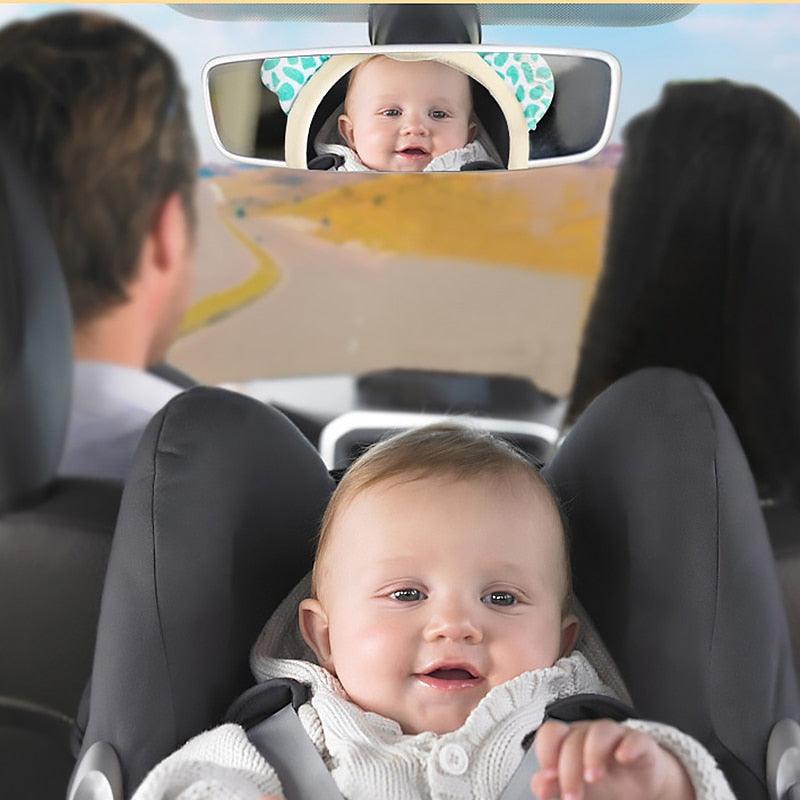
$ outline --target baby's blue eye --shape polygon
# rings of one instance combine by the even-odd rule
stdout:
[[[435,119],[444,119],[448,116],[447,112],[440,110],[435,110],[430,113],[431,117]]]
[[[504,591],[493,591],[481,598],[483,602],[489,605],[506,606],[512,606],[517,602],[517,598],[512,593]]]
[[[413,602],[423,599],[423,594],[419,589],[407,588],[394,591],[389,596],[396,600],[407,602]]]
[[[383,116],[393,117],[401,115],[399,109],[391,108],[393,109],[387,109],[382,112]]]

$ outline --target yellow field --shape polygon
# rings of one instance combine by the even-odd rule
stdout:
[[[600,264],[608,194],[613,177],[612,167],[560,167],[560,168],[499,175],[476,174],[417,176],[386,175],[371,176],[329,188],[331,182],[315,176],[288,184],[278,178],[258,181],[252,173],[219,180],[228,198],[249,214],[291,218],[307,221],[313,235],[335,243],[356,242],[376,251],[463,260],[595,278]]]

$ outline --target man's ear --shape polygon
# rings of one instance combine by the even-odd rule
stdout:
[[[573,650],[577,641],[580,624],[576,616],[572,614],[567,614],[562,621],[561,640],[561,648],[560,657],[568,656]]]
[[[150,238],[153,246],[151,251],[153,264],[161,273],[172,272],[176,269],[182,269],[186,261],[190,242],[188,221],[182,198],[176,191],[165,198],[156,211],[150,231]]]
[[[317,599],[308,598],[301,601],[298,608],[298,621],[301,633],[306,643],[314,652],[320,665],[329,670],[332,674],[336,675],[331,655],[331,650],[328,618],[321,604]]]
[[[338,118],[337,124],[340,135],[351,149],[355,149],[355,141],[353,135],[353,125],[351,120],[347,114],[341,114]]]

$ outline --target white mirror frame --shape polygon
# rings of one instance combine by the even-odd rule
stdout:
[[[266,51],[237,55],[216,57],[205,64],[202,75],[204,101],[208,123],[214,143],[223,154],[232,160],[247,164],[268,167],[290,168],[284,160],[274,160],[238,155],[225,148],[218,134],[212,113],[209,85],[209,74],[214,67],[246,61],[291,56],[314,56],[322,53],[332,56],[355,56],[400,53],[458,53],[501,52],[538,54],[546,58],[550,56],[589,58],[601,61],[608,65],[611,81],[607,113],[601,136],[595,145],[588,150],[565,156],[528,160],[526,168],[541,168],[573,163],[590,159],[603,149],[611,136],[618,107],[621,81],[621,70],[618,60],[607,52],[586,49],[482,44],[371,45],[356,47],[341,47]],[[335,73],[337,79],[354,65],[349,64]],[[305,152],[306,142],[304,138],[301,146]],[[422,173],[402,173],[407,174],[426,174]],[[287,134],[290,129],[287,122]]]

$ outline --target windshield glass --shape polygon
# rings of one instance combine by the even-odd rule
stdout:
[[[569,391],[581,330],[601,263],[609,194],[621,150],[621,132],[630,117],[656,102],[665,81],[723,77],[764,87],[800,110],[800,6],[707,5],[672,23],[640,28],[483,26],[483,43],[607,50],[620,60],[623,77],[618,116],[609,146],[585,164],[509,173],[432,175],[351,175],[250,168],[228,161],[215,148],[206,122],[200,74],[204,63],[216,56],[268,50],[369,44],[365,23],[220,22],[189,18],[166,6],[98,5],[94,9],[121,16],[147,30],[174,54],[187,86],[202,159],[193,300],[179,338],[170,351],[170,361],[200,381],[246,383],[266,378],[347,373],[399,367],[517,375],[559,396]],[[0,6],[0,23],[51,12],[67,6]]]

